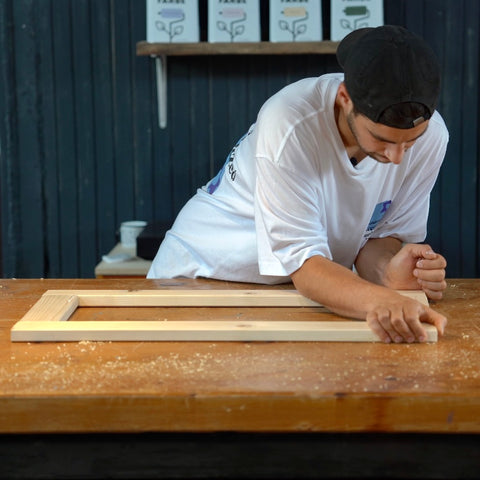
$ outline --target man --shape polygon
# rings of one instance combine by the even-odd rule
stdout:
[[[432,51],[419,37],[396,25],[353,31],[338,46],[337,58],[345,73],[304,79],[284,88],[264,104],[255,123],[233,149],[221,171],[186,204],[163,242],[148,274],[148,278],[206,277],[234,281],[273,283],[292,281],[299,292],[341,315],[365,320],[383,342],[425,341],[426,333],[420,322],[433,323],[442,335],[447,320],[437,312],[395,291],[399,289],[422,289],[430,299],[441,300],[445,287],[445,259],[424,243],[430,195],[446,152],[449,133],[435,108],[440,88],[439,68]]]

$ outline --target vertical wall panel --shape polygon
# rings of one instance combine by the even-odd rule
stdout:
[[[38,126],[40,119],[40,113],[38,109],[37,54],[36,8],[38,3],[33,0],[15,1],[13,6],[14,38],[15,84],[17,125],[17,160],[12,167],[17,170],[18,194],[18,220],[20,230],[15,247],[19,252],[17,265],[19,276],[31,275],[40,277],[44,271],[44,229],[45,223],[42,196],[42,161],[40,153]]]
[[[172,81],[168,82],[168,119],[169,129],[171,133],[170,154],[170,160],[172,172],[171,182],[173,205],[174,211],[178,212],[185,202],[185,198],[188,198],[192,193],[192,187],[190,183],[191,178],[190,174],[191,166],[190,148],[191,142],[191,129],[189,111],[189,106],[191,102],[190,93],[190,72],[188,60],[176,63],[169,63]]]
[[[175,210],[173,204],[172,171],[170,159],[170,137],[169,132],[171,125],[168,129],[162,130],[158,129],[157,97],[155,92],[150,99],[151,103],[151,107],[155,112],[152,129],[153,139],[153,154],[152,158],[154,183],[153,187],[154,213],[154,219],[166,222],[173,219]],[[154,70],[152,67],[152,72],[150,80],[154,86],[155,84]],[[173,79],[169,73],[168,80],[168,86],[172,83]],[[153,60],[144,58],[143,61],[147,61],[153,66]],[[167,95],[169,105],[171,98],[170,89]]]
[[[451,132],[456,132],[450,137],[449,148],[449,155],[442,169],[442,180],[439,185],[441,196],[441,228],[442,250],[448,253],[449,264],[455,268],[459,269],[460,261],[460,223],[461,217],[458,208],[460,204],[460,172],[461,164],[458,160],[461,155],[461,103],[456,95],[447,95],[443,103],[442,113]],[[463,39],[460,35],[459,41],[445,43],[445,49],[443,79],[443,90],[447,92],[459,92],[461,98],[462,80],[462,57],[456,53],[463,48]],[[452,18],[448,10],[439,17],[438,24],[443,23],[447,38],[453,38],[459,32],[463,32],[463,17],[457,14]],[[462,12],[463,2],[458,2],[455,6],[458,12]],[[448,22],[444,21],[447,16]]]
[[[18,205],[18,192],[17,169],[13,162],[18,156],[18,143],[15,125],[17,117],[16,108],[16,97],[14,93],[15,77],[13,57],[14,46],[13,35],[13,8],[11,3],[0,2],[0,39],[2,51],[9,53],[0,56],[0,195],[0,206],[1,210],[0,217],[1,224],[0,233],[0,241],[1,245],[0,252],[2,256],[0,267],[4,272],[15,272],[18,263],[19,251],[15,246],[19,236]]]
[[[443,76],[445,60],[445,54],[444,47],[445,39],[443,35],[436,35],[435,31],[444,32],[444,22],[441,17],[443,10],[438,8],[430,12],[425,2],[420,9],[407,0],[405,8],[405,25],[412,30],[426,38],[429,43],[435,52],[439,60]],[[433,190],[430,201],[430,211],[427,234],[427,241],[436,250],[446,255],[441,240],[442,217],[441,204],[442,200],[441,191],[441,186],[442,172]],[[444,95],[442,94],[436,109],[443,114],[444,107],[443,102]],[[425,11],[427,20],[425,22]],[[441,88],[444,89],[443,83]]]
[[[154,194],[155,185],[152,173],[154,169],[153,165],[154,159],[152,148],[153,132],[158,129],[157,124],[154,93],[155,83],[152,78],[151,62],[145,61],[146,58],[135,56],[135,43],[145,35],[145,10],[137,8],[135,4],[130,1],[130,19],[131,31],[129,37],[132,62],[132,97],[133,159],[135,166],[135,217],[139,219],[149,219],[156,218],[154,204],[155,199]]]
[[[79,269],[78,258],[79,239],[78,234],[78,206],[77,183],[79,179],[77,173],[77,161],[75,149],[76,139],[75,116],[75,92],[74,85],[75,77],[73,67],[72,53],[73,49],[71,3],[58,0],[53,0],[52,4],[53,34],[53,52],[55,95],[55,110],[57,130],[56,141],[57,148],[59,228],[61,246],[60,251],[61,271],[63,276],[75,277]],[[62,248],[68,244],[70,248]]]
[[[114,131],[115,190],[116,194],[117,225],[122,221],[131,220],[136,218],[135,200],[136,196],[136,181],[137,170],[134,161],[134,151],[132,115],[132,81],[131,74],[135,50],[135,46],[130,36],[131,24],[131,18],[130,5],[126,2],[111,2],[112,29],[111,34],[112,55],[113,107]]]
[[[171,222],[191,195],[219,170],[235,141],[247,130],[265,100],[288,83],[304,77],[338,70],[334,56],[250,56],[174,57],[168,58],[168,126],[163,130],[158,128],[154,59],[135,56],[135,43],[145,39],[145,1],[135,0],[0,0],[0,132],[1,264],[3,276],[93,277],[95,263],[115,244],[120,221],[133,218]],[[427,240],[447,257],[449,277],[480,275],[479,168],[479,2],[475,0],[385,0],[385,23],[402,24],[425,37],[439,57],[444,75],[439,108],[449,128],[451,139],[445,163],[433,193]],[[202,41],[206,41],[206,0],[200,0]],[[267,24],[268,2],[261,2],[264,28]],[[329,32],[327,16],[323,31]],[[330,9],[324,1],[324,13]]]
[[[244,134],[250,123],[247,114],[247,102],[243,101],[239,103],[238,98],[244,99],[248,98],[248,93],[247,89],[248,83],[247,79],[248,71],[248,64],[251,59],[247,56],[233,56],[229,58],[228,70],[228,78],[226,79],[227,95],[227,106],[226,104],[228,123],[228,138],[235,142]]]
[[[247,95],[246,102],[248,106],[248,123],[250,124],[254,122],[257,116],[260,107],[268,97],[267,88],[267,79],[268,75],[265,66],[265,59],[261,57],[257,58],[252,58],[248,65],[248,75],[246,80],[247,84]]]
[[[457,276],[474,277],[480,275],[479,223],[480,225],[479,187],[480,129],[479,125],[480,113],[479,77],[480,67],[479,57],[480,45],[480,35],[478,21],[480,17],[480,2],[465,2],[464,16],[465,20],[462,33],[464,40],[463,47],[464,55],[467,60],[462,62],[463,83],[461,87],[462,95],[460,116],[462,128],[460,140],[462,150],[460,159],[461,163],[460,186],[461,191],[460,206],[461,223],[459,248],[460,252],[460,264],[457,271]]]
[[[191,142],[190,146],[191,166],[191,184],[194,189],[203,184],[212,176],[210,157],[210,145],[209,136],[205,133],[209,131],[211,120],[209,114],[209,97],[208,58],[200,56],[189,58],[191,76],[190,89],[191,104],[189,108],[190,110],[190,116]]]
[[[223,164],[229,152],[238,138],[233,139],[230,133],[228,111],[229,94],[228,87],[228,71],[231,67],[232,58],[219,56],[209,58],[210,66],[209,92],[210,102],[210,109],[209,114],[212,121],[211,129],[208,133],[211,141],[211,159],[216,171],[222,163]],[[218,119],[225,119],[222,123]]]
[[[111,43],[111,19],[110,2],[103,0],[93,2],[90,19],[92,32],[92,50],[93,66],[92,85],[94,105],[94,113],[93,122],[95,134],[96,194],[97,247],[102,252],[108,252],[115,240],[115,232],[118,227],[115,206],[116,193],[115,184],[115,178],[114,121],[112,65],[113,54]]]
[[[44,7],[48,14],[40,14],[38,1],[36,18],[38,31],[37,37],[37,58],[38,106],[40,113],[38,125],[40,142],[39,153],[42,159],[43,169],[43,209],[45,213],[45,240],[46,244],[45,259],[45,276],[56,277],[62,275],[61,266],[62,246],[60,232],[61,226],[60,211],[62,203],[60,196],[57,148],[56,107],[57,107],[56,92],[53,28],[54,24],[50,13],[52,6],[51,1],[46,1]],[[74,204],[69,208],[75,208]]]
[[[97,261],[96,244],[96,190],[95,133],[93,120],[94,116],[94,104],[92,84],[93,49],[90,20],[92,13],[92,3],[88,0],[77,0],[71,3],[71,13],[72,57],[73,67],[75,115],[74,119],[75,137],[75,155],[71,159],[71,163],[75,162],[78,177],[77,184],[78,253],[79,275],[83,277],[91,276],[91,265]]]

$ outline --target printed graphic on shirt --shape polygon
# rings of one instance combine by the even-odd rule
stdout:
[[[206,186],[206,190],[209,194],[213,194],[219,186],[226,170],[232,182],[236,180],[237,170],[235,169],[234,162],[236,156],[236,152],[240,144],[245,137],[251,133],[249,130],[245,135],[243,135],[240,139],[235,145],[228,156],[225,163],[217,174]]]
[[[206,190],[209,194],[213,194],[217,189],[220,184],[221,180],[222,179],[227,161],[223,166],[221,169],[213,179],[208,182],[206,186]]]
[[[377,204],[374,210],[371,218],[368,225],[367,230],[364,237],[368,237],[376,227],[382,219],[388,210],[392,202],[393,201],[389,200]]]

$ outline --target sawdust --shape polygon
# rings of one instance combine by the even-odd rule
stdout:
[[[477,359],[479,348],[461,350],[448,348],[448,343],[416,345],[405,344],[399,345],[363,344],[339,351],[335,345],[312,343],[246,343],[235,342],[226,344],[200,342],[193,346],[185,343],[113,342],[82,341],[69,343],[50,344],[34,343],[12,345],[6,364],[0,365],[0,391],[5,395],[31,393],[38,395],[52,393],[98,395],[115,393],[120,394],[208,394],[212,392],[237,393],[267,393],[321,395],[343,392],[349,393],[438,392],[446,389],[456,392],[465,388],[464,381],[475,382],[480,378]],[[473,335],[476,325],[454,339],[478,346],[478,335]]]

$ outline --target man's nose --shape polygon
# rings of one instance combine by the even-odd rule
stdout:
[[[401,144],[392,144],[388,145],[385,151],[385,155],[391,163],[395,164],[399,164],[402,162],[406,149],[404,144],[403,143]]]

